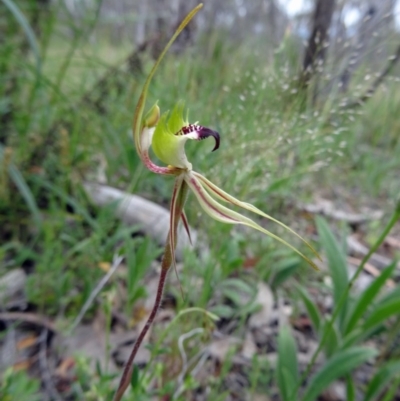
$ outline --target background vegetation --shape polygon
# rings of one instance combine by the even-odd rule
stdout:
[[[187,152],[194,166],[226,191],[261,208],[313,241],[324,257],[320,272],[314,272],[290,251],[256,233],[219,224],[204,217],[194,199],[189,199],[187,215],[199,234],[199,245],[185,251],[179,274],[184,298],[172,273],[165,308],[171,315],[155,326],[149,346],[151,357],[135,370],[131,391],[125,399],[196,400],[328,399],[328,387],[334,382],[343,384],[346,400],[396,400],[400,369],[398,264],[399,238],[400,148],[398,111],[400,107],[398,52],[400,37],[396,23],[395,2],[338,1],[329,22],[329,45],[324,55],[317,54],[309,77],[304,81],[303,58],[316,16],[313,3],[296,17],[290,16],[283,2],[252,2],[252,6],[220,1],[207,3],[203,12],[170,53],[152,84],[149,103],[158,99],[162,110],[170,109],[180,98],[186,102],[192,120],[220,131],[222,147],[212,155],[210,142],[188,143]],[[4,277],[17,269],[25,274],[23,297],[1,297],[0,325],[2,346],[0,400],[84,399],[93,400],[109,399],[115,387],[116,370],[111,361],[112,334],[134,331],[146,315],[160,250],[155,242],[142,234],[141,226],[128,226],[115,217],[116,203],[99,208],[84,183],[91,182],[106,184],[168,206],[172,182],[145,171],[136,155],[130,130],[133,110],[147,71],[177,22],[190,8],[191,2],[110,3],[25,1],[2,0],[0,22],[0,274]],[[96,351],[102,362],[94,369],[89,358],[56,350],[54,338],[73,335],[74,321],[84,307],[84,324],[104,338],[104,348]],[[352,233],[369,249],[376,250],[388,260],[364,287],[354,288],[348,256],[360,257],[345,244]],[[261,306],[261,311],[271,308],[266,320],[276,327],[256,338],[258,326],[250,326],[251,319]],[[101,279],[117,265],[116,255],[122,255],[125,261],[86,308]],[[320,205],[321,199],[331,201],[327,220],[316,216],[306,205]],[[213,355],[209,347],[222,337],[232,346],[222,355]],[[264,305],[259,283],[271,289],[272,305]],[[250,335],[256,350],[245,357],[242,350]],[[357,9],[361,18],[349,26],[344,20]],[[215,321],[190,307],[203,308],[221,318]],[[355,263],[361,277],[370,255]],[[19,353],[6,358],[12,338]],[[301,338],[307,339],[307,357],[302,359]],[[267,227],[280,235],[279,227]],[[339,210],[345,217],[335,218]]]

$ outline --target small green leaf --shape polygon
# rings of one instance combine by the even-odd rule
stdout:
[[[235,312],[234,309],[226,305],[218,305],[212,308],[211,307],[211,312],[221,318],[229,318],[233,316]]]
[[[349,349],[339,351],[330,359],[324,365],[315,375],[311,377],[309,384],[303,396],[302,401],[314,401],[321,393],[325,389],[335,380],[342,377],[370,359],[377,355],[377,351],[373,348],[361,347],[354,347]]]
[[[393,401],[396,397],[397,392],[398,394],[398,390],[400,387],[400,379],[398,376],[391,384],[389,388],[386,392],[384,396],[380,401]]]
[[[41,228],[42,222],[41,214],[37,205],[34,197],[30,189],[22,175],[16,166],[11,164],[8,169],[10,177],[18,189],[22,197],[24,198],[27,205],[31,212],[36,225]]]
[[[221,287],[224,288],[228,287],[232,289],[237,289],[235,290],[240,291],[248,295],[254,295],[255,291],[255,289],[253,288],[247,283],[243,280],[235,278],[227,278],[221,285]]]
[[[280,329],[278,340],[278,352],[277,375],[277,379],[278,385],[283,401],[290,401],[294,399],[297,386],[298,385],[299,375],[297,357],[296,344],[291,332],[291,329],[287,326],[285,326]]]
[[[393,290],[388,293],[380,298],[379,303],[379,304],[383,304],[389,302],[393,300],[400,299],[400,286],[396,286]]]
[[[394,299],[382,304],[378,304],[374,310],[366,320],[363,326],[363,332],[365,333],[370,332],[380,324],[390,317],[399,313],[400,309],[400,299]]]
[[[271,183],[268,187],[266,191],[266,193],[270,193],[275,192],[286,186],[293,178],[294,177],[290,176],[288,177],[284,177],[276,180]]]
[[[225,297],[235,304],[236,307],[239,307],[245,304],[245,302],[243,298],[238,291],[233,290],[235,289],[229,288],[228,287],[223,289],[222,288],[222,292]]]
[[[136,389],[138,387],[139,381],[139,369],[137,365],[134,365],[131,378],[131,382],[132,390]]]
[[[343,349],[348,348],[357,343],[358,343],[363,336],[363,334],[361,328],[357,327],[352,331],[347,335],[347,336],[342,339],[341,347],[339,348]]]
[[[297,271],[301,264],[300,259],[296,257],[292,257],[284,260],[280,263],[273,266],[272,278],[271,283],[271,287],[276,288],[280,286]]]
[[[349,318],[345,328],[345,335],[352,331],[360,319],[364,314],[375,298],[386,281],[392,274],[397,264],[393,263],[384,270],[383,270],[379,277],[376,278],[370,285],[361,295],[356,301],[352,310]]]
[[[307,310],[308,315],[312,322],[314,329],[318,334],[319,332],[322,318],[320,313],[316,305],[310,297],[308,293],[305,288],[299,286],[298,288],[297,288]]]
[[[379,396],[383,390],[389,383],[393,378],[400,374],[400,360],[396,361],[389,362],[379,368],[369,383],[366,390],[365,395],[364,401],[370,401],[377,400]]]
[[[336,327],[334,321],[332,324],[330,321],[326,321],[322,328],[323,337],[327,337],[324,343],[324,347],[326,355],[329,356],[333,355],[336,352],[339,347],[339,335],[337,327]],[[327,334],[324,332],[328,331],[328,333]]]
[[[346,401],[355,401],[356,399],[356,390],[354,381],[350,374],[347,374],[346,377]]]
[[[347,264],[344,252],[337,241],[325,220],[317,216],[316,223],[321,243],[326,253],[328,261],[328,265],[333,282],[333,288],[335,305],[339,305],[338,304],[345,292],[348,284],[348,275]],[[344,318],[347,306],[347,299],[343,304],[340,313],[340,321],[342,322]]]

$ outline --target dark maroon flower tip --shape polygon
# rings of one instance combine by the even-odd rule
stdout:
[[[198,131],[200,141],[201,140],[205,139],[211,136],[213,137],[215,141],[215,145],[212,151],[214,151],[218,149],[220,144],[220,136],[218,132],[205,127],[201,127]]]

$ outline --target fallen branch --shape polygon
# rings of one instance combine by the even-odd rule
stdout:
[[[369,251],[368,247],[365,246],[352,236],[347,237],[347,244],[349,251],[349,253],[362,255],[363,256],[367,255]],[[391,259],[373,252],[370,258],[370,262],[379,269],[384,269],[392,263]],[[400,263],[398,263],[396,267],[400,268]]]
[[[381,272],[373,265],[369,263],[365,263],[364,268],[363,266],[364,271],[365,271],[370,274],[376,278],[380,276]],[[351,257],[350,256],[346,258],[349,264],[355,267],[359,266],[362,261],[362,260],[357,258]],[[388,279],[385,284],[388,288],[393,288],[397,285],[396,284],[392,279]]]
[[[169,230],[170,214],[168,210],[151,201],[138,196],[129,194],[118,189],[109,186],[85,182],[84,188],[91,201],[98,207],[102,207],[113,203],[116,204],[115,215],[127,225],[139,225],[145,234],[151,237],[160,245],[164,245]],[[186,234],[181,229],[178,234],[181,239],[177,245],[176,252],[176,258],[181,261],[183,257],[183,251],[186,247],[190,247],[190,243]],[[197,240],[197,232],[191,229],[191,234],[193,245]]]
[[[383,212],[379,210],[366,213],[353,213],[335,209],[333,202],[324,199],[320,199],[317,204],[308,204],[300,205],[299,208],[309,213],[316,214],[320,214],[336,220],[344,221],[350,224],[360,224],[372,220],[379,220],[383,216]]]
[[[37,314],[20,312],[0,312],[0,321],[19,321],[29,323],[41,327],[45,328],[52,332],[56,333],[57,330],[52,322],[46,318]]]

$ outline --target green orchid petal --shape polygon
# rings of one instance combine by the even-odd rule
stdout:
[[[195,195],[199,203],[205,212],[213,218],[218,221],[230,224],[240,224],[248,226],[257,230],[280,242],[288,247],[295,252],[305,260],[316,270],[318,269],[314,262],[301,252],[281,238],[262,227],[252,220],[222,205],[215,200],[203,186],[201,181],[197,178],[198,174],[194,175],[192,171],[185,174],[185,180]]]
[[[187,159],[184,148],[185,143],[189,138],[183,136],[173,135],[180,131],[186,124],[182,117],[182,113],[180,107],[176,106],[169,117],[169,113],[164,113],[161,117],[157,125],[152,138],[152,148],[156,156],[167,165],[190,170],[192,167]]]
[[[169,117],[167,127],[168,125],[169,135],[173,135],[177,133],[185,126],[189,125],[189,123],[186,114],[186,118],[183,118],[184,108],[184,103],[180,100],[175,106],[172,111]]]

